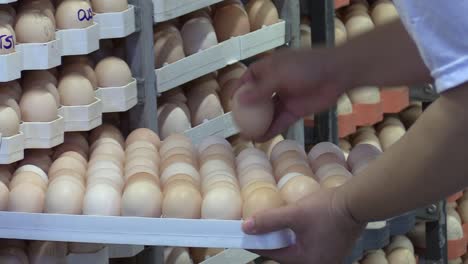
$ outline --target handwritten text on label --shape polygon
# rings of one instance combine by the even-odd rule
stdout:
[[[93,12],[91,8],[87,9],[89,10],[79,9],[77,13],[78,19],[80,21],[85,21],[83,20],[89,21],[93,19]]]

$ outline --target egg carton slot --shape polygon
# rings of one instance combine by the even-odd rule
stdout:
[[[137,104],[138,100],[137,93],[137,82],[135,78],[133,78],[132,82],[125,86],[119,87],[114,87],[98,88],[96,91],[96,95],[102,102],[102,112],[105,113],[118,112],[122,112],[126,111],[130,109]]]
[[[196,53],[173,63],[165,65],[161,68],[155,70],[158,92],[165,92],[188,82],[237,62],[267,51],[285,44],[286,30],[285,32],[286,25],[285,21],[281,21],[269,26],[265,26],[258,30],[252,32],[243,36],[233,37],[214,46]]]
[[[294,243],[295,239],[294,233],[289,229],[261,235],[248,235],[242,232],[241,221],[229,220],[176,219],[162,218],[128,217],[123,217],[80,215],[38,214],[32,213],[0,212],[0,238],[17,239],[74,242],[90,243],[146,245],[160,246],[225,248],[258,249],[276,249],[285,247]]]
[[[64,117],[65,129],[64,127],[65,132],[76,131],[88,131],[93,129],[97,127],[102,124],[102,102],[99,98],[95,98],[95,102],[88,105],[80,106],[62,106],[59,110],[59,114]]]
[[[232,114],[232,111],[223,115],[208,121],[200,125],[190,129],[183,133],[190,138],[195,144],[201,142],[205,138],[209,136],[219,136],[223,138],[227,138],[234,135],[238,134],[239,130],[235,124]]]
[[[3,137],[0,133],[0,164],[8,164],[24,159],[24,143],[25,139],[24,135],[21,131],[19,134],[9,137]]]
[[[24,149],[37,148],[51,148],[56,146],[64,142],[64,138],[65,124],[63,116],[59,116],[56,120],[49,122],[23,122],[20,126],[20,130],[25,136]]]
[[[135,22],[135,7],[130,5],[128,9],[122,12],[108,13],[101,13],[94,15],[95,22],[91,27],[80,29],[66,29],[56,31],[56,39],[46,43],[21,43],[16,45],[15,51],[9,54],[0,55],[0,68],[4,69],[0,74],[0,82],[6,82],[21,78],[21,72],[27,70],[41,70],[50,69],[61,65],[61,56],[89,54],[99,49],[99,40],[103,39],[120,38],[128,36],[136,31]],[[14,1],[7,1],[3,3],[16,2]]]
[[[166,21],[189,13],[196,10],[215,4],[223,0],[182,0],[178,1],[168,0],[153,0],[154,14],[154,23]]]

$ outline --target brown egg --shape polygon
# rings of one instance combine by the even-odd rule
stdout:
[[[90,162],[89,167],[88,165],[87,175],[94,174],[94,172],[100,169],[111,169],[121,174],[122,170],[122,168],[121,164],[116,163],[114,160],[99,160],[95,159],[97,160],[93,160],[93,162]]]
[[[373,145],[369,144],[361,144],[359,145],[354,147],[350,153],[348,160],[349,167],[353,170],[359,166],[359,164],[363,163],[367,163],[375,159],[376,157],[382,153],[382,152]]]
[[[233,79],[228,81],[222,87],[222,88],[219,94],[222,106],[225,112],[231,112],[232,110],[232,96],[235,90],[238,86],[238,80]]]
[[[92,153],[90,157],[90,159],[94,157],[96,155],[102,154],[106,154],[113,155],[117,157],[119,161],[124,162],[125,158],[125,153],[123,149],[120,146],[113,143],[103,143],[96,147]]]
[[[64,180],[56,180],[54,184],[47,189],[45,200],[45,207],[44,211],[47,213],[62,214],[81,214],[82,210],[83,200],[84,194],[84,190],[83,186],[76,183],[72,181]]]
[[[323,166],[317,170],[316,175],[320,182],[324,180],[327,177],[333,175],[340,175],[348,177],[351,177],[352,175],[346,168],[339,164],[335,163],[330,163]]]
[[[127,147],[131,144],[136,141],[140,141],[141,140],[146,141],[152,144],[153,144],[158,150],[161,144],[161,141],[159,137],[156,133],[149,129],[145,128],[140,128],[131,132],[128,136],[125,143]]]
[[[66,76],[70,74],[77,74],[82,76],[86,78],[91,84],[94,90],[96,90],[98,86],[98,82],[96,73],[95,73],[93,68],[89,65],[85,63],[75,63],[73,64],[68,64],[64,65],[61,71],[61,73],[62,77]]]
[[[322,188],[332,188],[340,186],[344,184],[349,179],[350,179],[349,177],[340,175],[335,175],[337,176],[329,176],[324,179],[320,184]]]
[[[161,158],[164,159],[164,157],[167,157],[167,152],[174,148],[180,147],[185,148],[192,151],[194,149],[191,140],[186,136],[182,134],[173,134],[169,136],[162,142],[161,147],[159,150],[160,152]]]
[[[191,128],[191,121],[188,107],[184,104],[179,104],[167,103],[160,107],[160,111],[158,111],[158,124],[160,131],[160,135],[162,139],[164,139],[172,134],[182,133],[186,131]]]
[[[194,165],[198,165],[197,162],[195,153],[191,150],[188,149],[184,147],[176,147],[169,150],[164,153],[164,156],[161,156],[161,160],[165,161],[169,159],[173,156],[178,155],[183,155],[191,159],[191,161],[190,163]]]
[[[201,91],[190,89],[188,93],[187,92],[188,103],[187,103],[190,110],[191,116],[191,120],[192,126],[196,126],[201,124],[206,121],[213,119],[224,114],[224,113],[219,97],[215,91],[205,90]]]
[[[143,173],[147,174],[152,175],[155,181],[159,182],[158,172],[154,170],[154,169],[147,166],[144,166],[140,165],[138,166],[134,166],[131,168],[126,169],[124,173],[124,177],[127,181],[131,178],[138,174],[142,174]]]
[[[20,129],[19,127],[20,123],[20,119],[16,112],[13,108],[4,105],[0,105],[0,123],[1,121],[2,125],[0,128],[0,134],[4,137],[8,137],[13,136],[18,134]]]
[[[122,146],[121,146],[119,141],[117,139],[109,137],[104,137],[98,139],[92,143],[89,149],[89,153],[90,152],[93,154],[96,150],[97,149],[101,148],[106,145],[113,145],[114,147],[119,149],[118,153],[124,151]]]
[[[246,11],[241,6],[236,4],[226,5],[222,7],[217,8],[214,16],[213,21],[217,37],[220,42],[227,40],[232,37],[244,35],[250,32],[250,28],[249,17]]]
[[[128,1],[126,0],[118,0],[108,1],[96,0],[92,0],[91,2],[93,9],[94,12],[99,13],[107,13],[122,12],[128,9]]]
[[[115,126],[108,124],[104,124],[99,127],[91,131],[90,135],[89,136],[89,141],[92,145],[95,141],[101,138],[109,137],[114,139],[118,141],[123,148],[125,146],[124,141],[124,139],[120,131]]]
[[[16,38],[19,43],[46,43],[51,41],[55,39],[55,22],[43,12],[39,10],[26,10],[19,13],[16,18],[15,28]]]
[[[212,155],[216,155],[216,154],[225,156],[230,157],[234,160],[234,155],[233,150],[230,144],[227,145],[223,143],[219,144],[220,143],[215,143],[213,144],[207,145],[202,148],[202,147],[201,143],[198,148],[199,154],[199,158],[202,162],[205,159],[202,157],[206,157]]]
[[[74,170],[82,175],[86,175],[86,168],[81,162],[74,158],[70,157],[61,157],[54,161],[50,168],[48,172],[49,175],[53,175],[58,171],[62,169],[70,168],[70,169]]]
[[[273,150],[273,149],[276,145],[284,140],[284,137],[280,134],[271,139],[270,140],[263,143],[256,143],[255,146],[259,149],[266,153],[268,158],[270,159],[271,158],[271,154]]]
[[[306,161],[298,159],[293,159],[289,158],[291,159],[284,159],[275,167],[274,172],[275,177],[279,182],[279,179],[287,173],[287,169],[293,166],[297,165],[308,166],[308,164]]]
[[[244,149],[237,154],[236,161],[238,164],[243,161],[252,157],[255,156],[266,161],[268,161],[268,158],[265,153],[261,151],[261,150],[254,147],[248,147]]]
[[[368,144],[372,145],[378,149],[378,150],[382,151],[382,148],[380,142],[378,138],[375,134],[371,133],[363,133],[358,136],[354,138],[353,139],[353,145],[356,146],[362,144]]]
[[[102,88],[111,87],[119,87],[124,86],[130,83],[132,79],[132,74],[130,69],[127,63],[123,60],[119,58],[115,57],[108,57],[103,59],[96,65],[95,70],[99,87],[104,87]]]
[[[88,65],[93,68],[94,68],[94,63],[88,55],[75,55],[73,56],[68,56],[62,57],[62,65],[67,66],[65,65],[72,64],[83,64]],[[56,68],[55,69],[56,71]],[[94,73],[94,70],[93,71]]]
[[[200,168],[200,175],[202,175],[202,177],[206,176],[216,171],[226,171],[230,173],[232,175],[236,175],[234,169],[229,162],[227,162],[224,160],[217,158],[219,159],[215,159],[209,160],[203,163]]]
[[[263,102],[258,102],[254,105],[247,105],[240,103],[239,95],[249,87],[245,85],[235,92],[233,101],[232,108],[233,117],[237,127],[239,128],[240,132],[244,137],[251,138],[256,138],[260,137],[265,134],[270,126],[273,119],[273,114],[274,110],[273,101],[269,99],[265,99]],[[257,118],[252,118],[254,116]]]
[[[245,198],[242,211],[242,215],[244,219],[246,219],[258,213],[262,212],[266,210],[277,208],[283,206],[285,203],[280,194],[277,190],[273,190],[269,188],[259,188],[254,191],[248,196]]]
[[[83,215],[98,215],[115,216],[119,216],[121,212],[121,197],[120,193],[111,186],[103,184],[96,184],[96,185],[88,187],[83,202]]]
[[[158,103],[161,102],[161,104],[168,103],[173,103],[177,104],[182,103],[180,104],[185,104],[187,103],[187,99],[183,90],[179,87],[176,87],[172,89],[163,93],[158,99]]]
[[[197,219],[201,217],[201,209],[202,199],[200,193],[193,185],[187,184],[173,184],[172,188],[165,190],[163,201],[162,210],[163,217],[168,218],[176,218]]]
[[[127,160],[125,164],[125,174],[129,176],[128,172],[130,172],[132,168],[138,167],[141,166],[149,168],[151,172],[155,173],[156,175],[159,170],[159,169],[156,163],[152,160],[139,157],[129,160]]]
[[[253,181],[249,182],[241,188],[241,195],[244,201],[256,190],[260,188],[269,188],[273,190],[277,190],[276,183],[274,183],[262,180],[257,180],[259,181]]]
[[[328,142],[321,142],[313,147],[310,151],[308,155],[309,162],[313,165],[313,161],[323,154],[327,153],[331,153],[335,154],[336,157],[342,161],[346,161],[345,157],[340,148],[332,143]]]
[[[304,158],[303,154],[295,150],[289,150],[281,153],[278,158],[274,161],[272,163],[275,168],[279,166],[279,164],[285,161],[286,160],[296,160],[304,162],[306,162],[306,160]]]
[[[247,68],[242,62],[238,62],[231,65],[221,69],[219,72],[217,79],[220,87],[225,87],[229,81],[234,80],[240,79],[247,70]]]
[[[20,104],[22,120],[25,122],[50,122],[56,120],[58,116],[58,111],[55,98],[49,92],[39,89],[33,89],[24,93],[21,99]]]
[[[80,155],[83,159],[87,160],[88,156],[86,152],[79,147],[75,145],[64,143],[66,144],[62,144],[55,148],[55,151],[53,155],[52,156],[52,160],[54,160],[60,157],[63,153],[71,151],[72,152],[74,152]]]
[[[67,168],[66,169],[62,169],[58,171],[54,174],[53,175],[49,175],[49,187],[52,186],[53,182],[58,178],[62,179],[66,178],[70,181],[75,181],[82,184],[83,188],[84,188],[85,184],[85,175],[83,175],[79,173],[74,170]]]
[[[6,96],[10,98],[14,98],[17,102],[19,102],[21,97],[22,89],[20,85],[17,81],[9,81],[11,82],[1,83],[0,86],[0,95]]]
[[[29,182],[20,184],[10,191],[8,206],[8,211],[18,212],[33,213],[40,213],[43,211],[45,195],[44,191],[38,186]]]
[[[65,144],[69,143],[70,144],[78,146],[79,148],[83,150],[87,153],[89,152],[89,146],[88,142],[86,138],[82,133],[78,132],[69,132],[65,134],[64,141]]]
[[[266,26],[274,24],[278,22],[279,18],[278,11],[272,1],[268,0],[252,0],[245,6],[249,17],[250,25],[251,26],[250,30],[253,31],[257,30],[261,28],[265,25]]]
[[[137,181],[132,184],[126,187],[123,194],[122,199],[122,215],[125,216],[152,217],[160,217],[163,197],[161,191],[156,183],[152,183],[145,181]]]
[[[310,177],[296,173],[289,173],[284,176],[278,184],[282,198],[284,199],[287,204],[293,204],[305,197],[319,190],[320,188],[320,184]]]
[[[178,184],[182,182],[183,183],[187,183],[192,185],[199,189],[200,185],[200,183],[195,181],[193,177],[188,174],[177,174],[170,177],[164,182],[162,186],[164,189],[165,190],[171,186],[174,186],[174,184]]]
[[[178,29],[175,26],[171,25],[166,30],[156,31],[155,34],[154,52],[155,54],[155,65],[156,69],[163,67],[166,63],[168,64],[173,63],[182,59],[185,58],[185,54],[184,49],[182,37]]]
[[[46,180],[38,174],[35,173],[30,171],[25,171],[15,175],[11,180],[9,185],[9,189],[13,189],[17,186],[24,183],[30,183],[35,185],[39,187],[45,192],[47,188],[48,181]]]
[[[204,196],[201,209],[201,218],[206,219],[238,220],[241,220],[242,200],[238,191],[235,191],[230,188],[222,188],[218,187],[210,190]]]
[[[261,169],[253,169],[242,175],[239,175],[239,180],[241,188],[243,188],[247,186],[247,185],[256,181],[260,181],[267,182],[272,184],[276,183],[271,173]]]
[[[239,187],[239,185],[236,178],[232,177],[223,173],[215,173],[217,174],[213,174],[208,177],[203,179],[202,186],[202,193],[206,194],[208,192],[212,189],[219,187],[219,186],[228,187],[238,192],[240,192]]]
[[[178,162],[180,163],[174,163],[169,166],[163,171],[162,172],[160,177],[161,181],[162,184],[165,185],[165,182],[172,176],[179,174],[187,174],[193,177],[194,181],[197,183],[201,182],[200,181],[200,176],[197,170],[191,165],[186,163],[182,163]]]
[[[315,159],[310,162],[312,170],[316,172],[320,167],[326,164],[332,163],[336,163],[341,165],[346,168],[347,167],[347,163],[340,157],[336,156],[336,154],[331,152],[327,152],[322,154]]]
[[[197,17],[189,20],[184,24],[181,30],[181,33],[183,41],[184,50],[186,55],[191,55],[216,45],[218,44],[218,42],[214,28],[209,19],[205,17]]]
[[[273,174],[273,170],[270,163],[266,160],[257,156],[252,156],[248,158],[250,159],[245,159],[238,163],[237,166],[237,170],[239,174],[239,175],[244,174],[248,171],[254,167],[256,167],[260,166],[265,170],[270,173]]]
[[[177,155],[173,155],[166,159],[161,163],[160,170],[163,171],[167,169],[171,164],[176,163],[186,163],[191,165],[194,167],[198,167],[198,164],[193,161],[193,158],[184,154],[175,154]]]
[[[90,3],[87,1],[62,1],[57,7],[55,14],[57,29],[77,29],[90,27],[93,23],[92,13],[91,15],[92,9]]]

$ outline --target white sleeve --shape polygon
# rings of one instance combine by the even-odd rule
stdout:
[[[404,24],[417,45],[421,55],[425,63],[430,70],[431,74],[435,81],[436,88],[439,93],[455,87],[468,81],[468,0],[442,1],[444,0],[394,0]]]

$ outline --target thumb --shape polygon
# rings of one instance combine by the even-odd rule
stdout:
[[[249,218],[243,222],[242,227],[245,233],[250,234],[259,234],[268,233],[276,231],[283,229],[290,228],[294,225],[294,219],[296,218],[297,210],[297,206],[293,205],[272,209],[266,211],[253,216]]]

